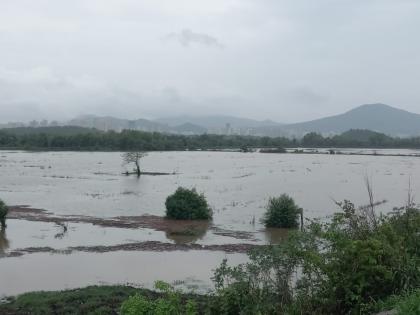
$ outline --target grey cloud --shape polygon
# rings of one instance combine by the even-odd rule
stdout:
[[[208,46],[211,46],[219,48],[224,48],[224,44],[220,43],[218,39],[214,37],[204,33],[196,33],[189,29],[184,29],[179,32],[175,32],[167,34],[164,38],[166,40],[174,40],[178,42],[182,45],[186,47],[190,46],[192,44],[200,44]]]
[[[306,105],[310,104],[311,105],[317,105],[328,102],[330,96],[322,94],[310,88],[305,86],[300,86],[302,87],[297,87],[290,90],[286,92],[286,99],[292,103]]]
[[[15,119],[27,120],[44,118],[60,120],[82,113],[150,118],[178,114],[211,114],[228,113],[234,115],[291,122],[317,118],[342,112],[360,104],[381,102],[419,113],[420,43],[415,40],[420,26],[420,0],[395,1],[391,0],[296,1],[292,0],[216,0],[204,2],[194,0],[168,1],[162,0],[56,1],[0,0],[0,121]],[[221,49],[225,43],[229,49]]]

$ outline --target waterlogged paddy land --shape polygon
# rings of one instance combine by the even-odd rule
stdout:
[[[364,204],[369,200],[363,180],[367,174],[372,180],[376,200],[390,200],[381,208],[388,209],[405,204],[409,182],[415,194],[420,185],[420,157],[394,155],[401,154],[416,154],[420,152],[404,150],[377,150],[381,154],[389,154],[393,156],[304,154],[281,154],[206,152],[153,152],[142,160],[143,171],[175,173],[163,176],[125,176],[120,153],[54,152],[0,152],[0,198],[12,206],[7,229],[0,233],[0,295],[11,295],[34,290],[53,290],[97,284],[129,284],[150,287],[154,281],[160,279],[198,290],[210,290],[212,270],[226,257],[234,265],[246,260],[245,252],[253,246],[281,241],[287,234],[282,230],[266,230],[260,223],[268,197],[289,193],[304,210],[305,216],[311,218],[328,216],[336,210],[333,200],[349,199],[358,204]],[[164,220],[165,200],[178,186],[193,187],[205,194],[214,211],[214,220],[210,223],[173,222]],[[359,153],[372,152],[355,150]]]

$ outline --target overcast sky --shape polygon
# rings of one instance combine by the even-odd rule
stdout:
[[[379,102],[420,113],[420,1],[412,0],[165,0],[0,0],[0,121],[40,119],[67,119],[80,114],[112,115],[124,118],[151,118],[185,114],[201,115],[222,114],[287,122],[301,121],[339,113],[362,104]]]

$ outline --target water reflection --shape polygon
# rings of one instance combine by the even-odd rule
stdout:
[[[279,244],[286,240],[290,231],[293,231],[293,229],[275,228],[268,228],[264,230],[264,234],[266,242],[269,244]]]
[[[9,241],[6,236],[6,229],[5,227],[1,227],[0,230],[0,257],[4,255],[5,255],[6,251],[9,247]]]
[[[186,224],[175,224],[169,227],[165,232],[166,237],[171,240],[172,240],[177,244],[183,244],[194,243],[199,240],[204,238],[207,233],[210,224],[207,222],[193,222]]]

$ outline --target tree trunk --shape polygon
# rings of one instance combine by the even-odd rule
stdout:
[[[137,174],[138,178],[141,174],[140,167],[138,162],[134,163],[136,164]]]
[[[303,231],[304,227],[304,221],[303,212],[303,208],[301,208],[300,211],[300,215],[301,227],[301,231]]]

